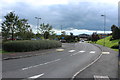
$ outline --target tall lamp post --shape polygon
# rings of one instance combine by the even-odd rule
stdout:
[[[105,32],[106,20],[106,15],[102,15],[100,16],[104,17],[104,41],[103,45],[105,46]]]
[[[39,21],[41,18],[37,17],[34,18],[37,19],[37,33],[38,33]]]
[[[61,26],[61,36],[62,34],[62,24]]]

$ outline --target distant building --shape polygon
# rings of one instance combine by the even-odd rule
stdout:
[[[86,40],[91,36],[87,34],[81,34],[77,36],[81,39],[79,40]]]
[[[113,35],[111,34],[105,34],[99,33],[101,34],[98,34],[100,39],[102,39],[106,37]]]

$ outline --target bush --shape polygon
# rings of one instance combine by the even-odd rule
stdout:
[[[11,52],[23,52],[32,51],[44,49],[48,49],[60,47],[62,46],[61,42],[56,41],[52,40],[32,40],[34,41],[29,40],[25,40],[23,41],[11,41],[3,43],[3,44],[2,46],[3,50]]]

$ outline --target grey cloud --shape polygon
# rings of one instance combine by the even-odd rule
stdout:
[[[83,2],[76,5],[74,4],[62,5],[52,5],[46,6],[34,7],[24,3],[19,3],[4,9],[11,9],[15,11],[21,18],[24,18],[29,19],[29,23],[33,25],[36,25],[36,21],[34,17],[37,16],[37,17],[41,17],[40,23],[50,23],[54,28],[59,29],[60,29],[60,26],[63,25],[63,29],[67,29],[72,28],[80,29],[97,30],[103,30],[103,17],[99,16],[104,13],[104,10],[106,10],[107,20],[106,30],[110,30],[110,26],[113,24],[117,24],[117,7],[112,6],[108,4],[91,3]]]

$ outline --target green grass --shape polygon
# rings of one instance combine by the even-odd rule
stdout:
[[[110,40],[112,36],[108,36],[110,37],[106,37],[105,40],[105,46],[110,48],[115,45],[118,45],[119,40],[114,40],[110,41]],[[97,41],[96,44],[103,45],[104,43],[104,39],[101,39]],[[118,49],[114,49],[112,50],[118,51]]]

